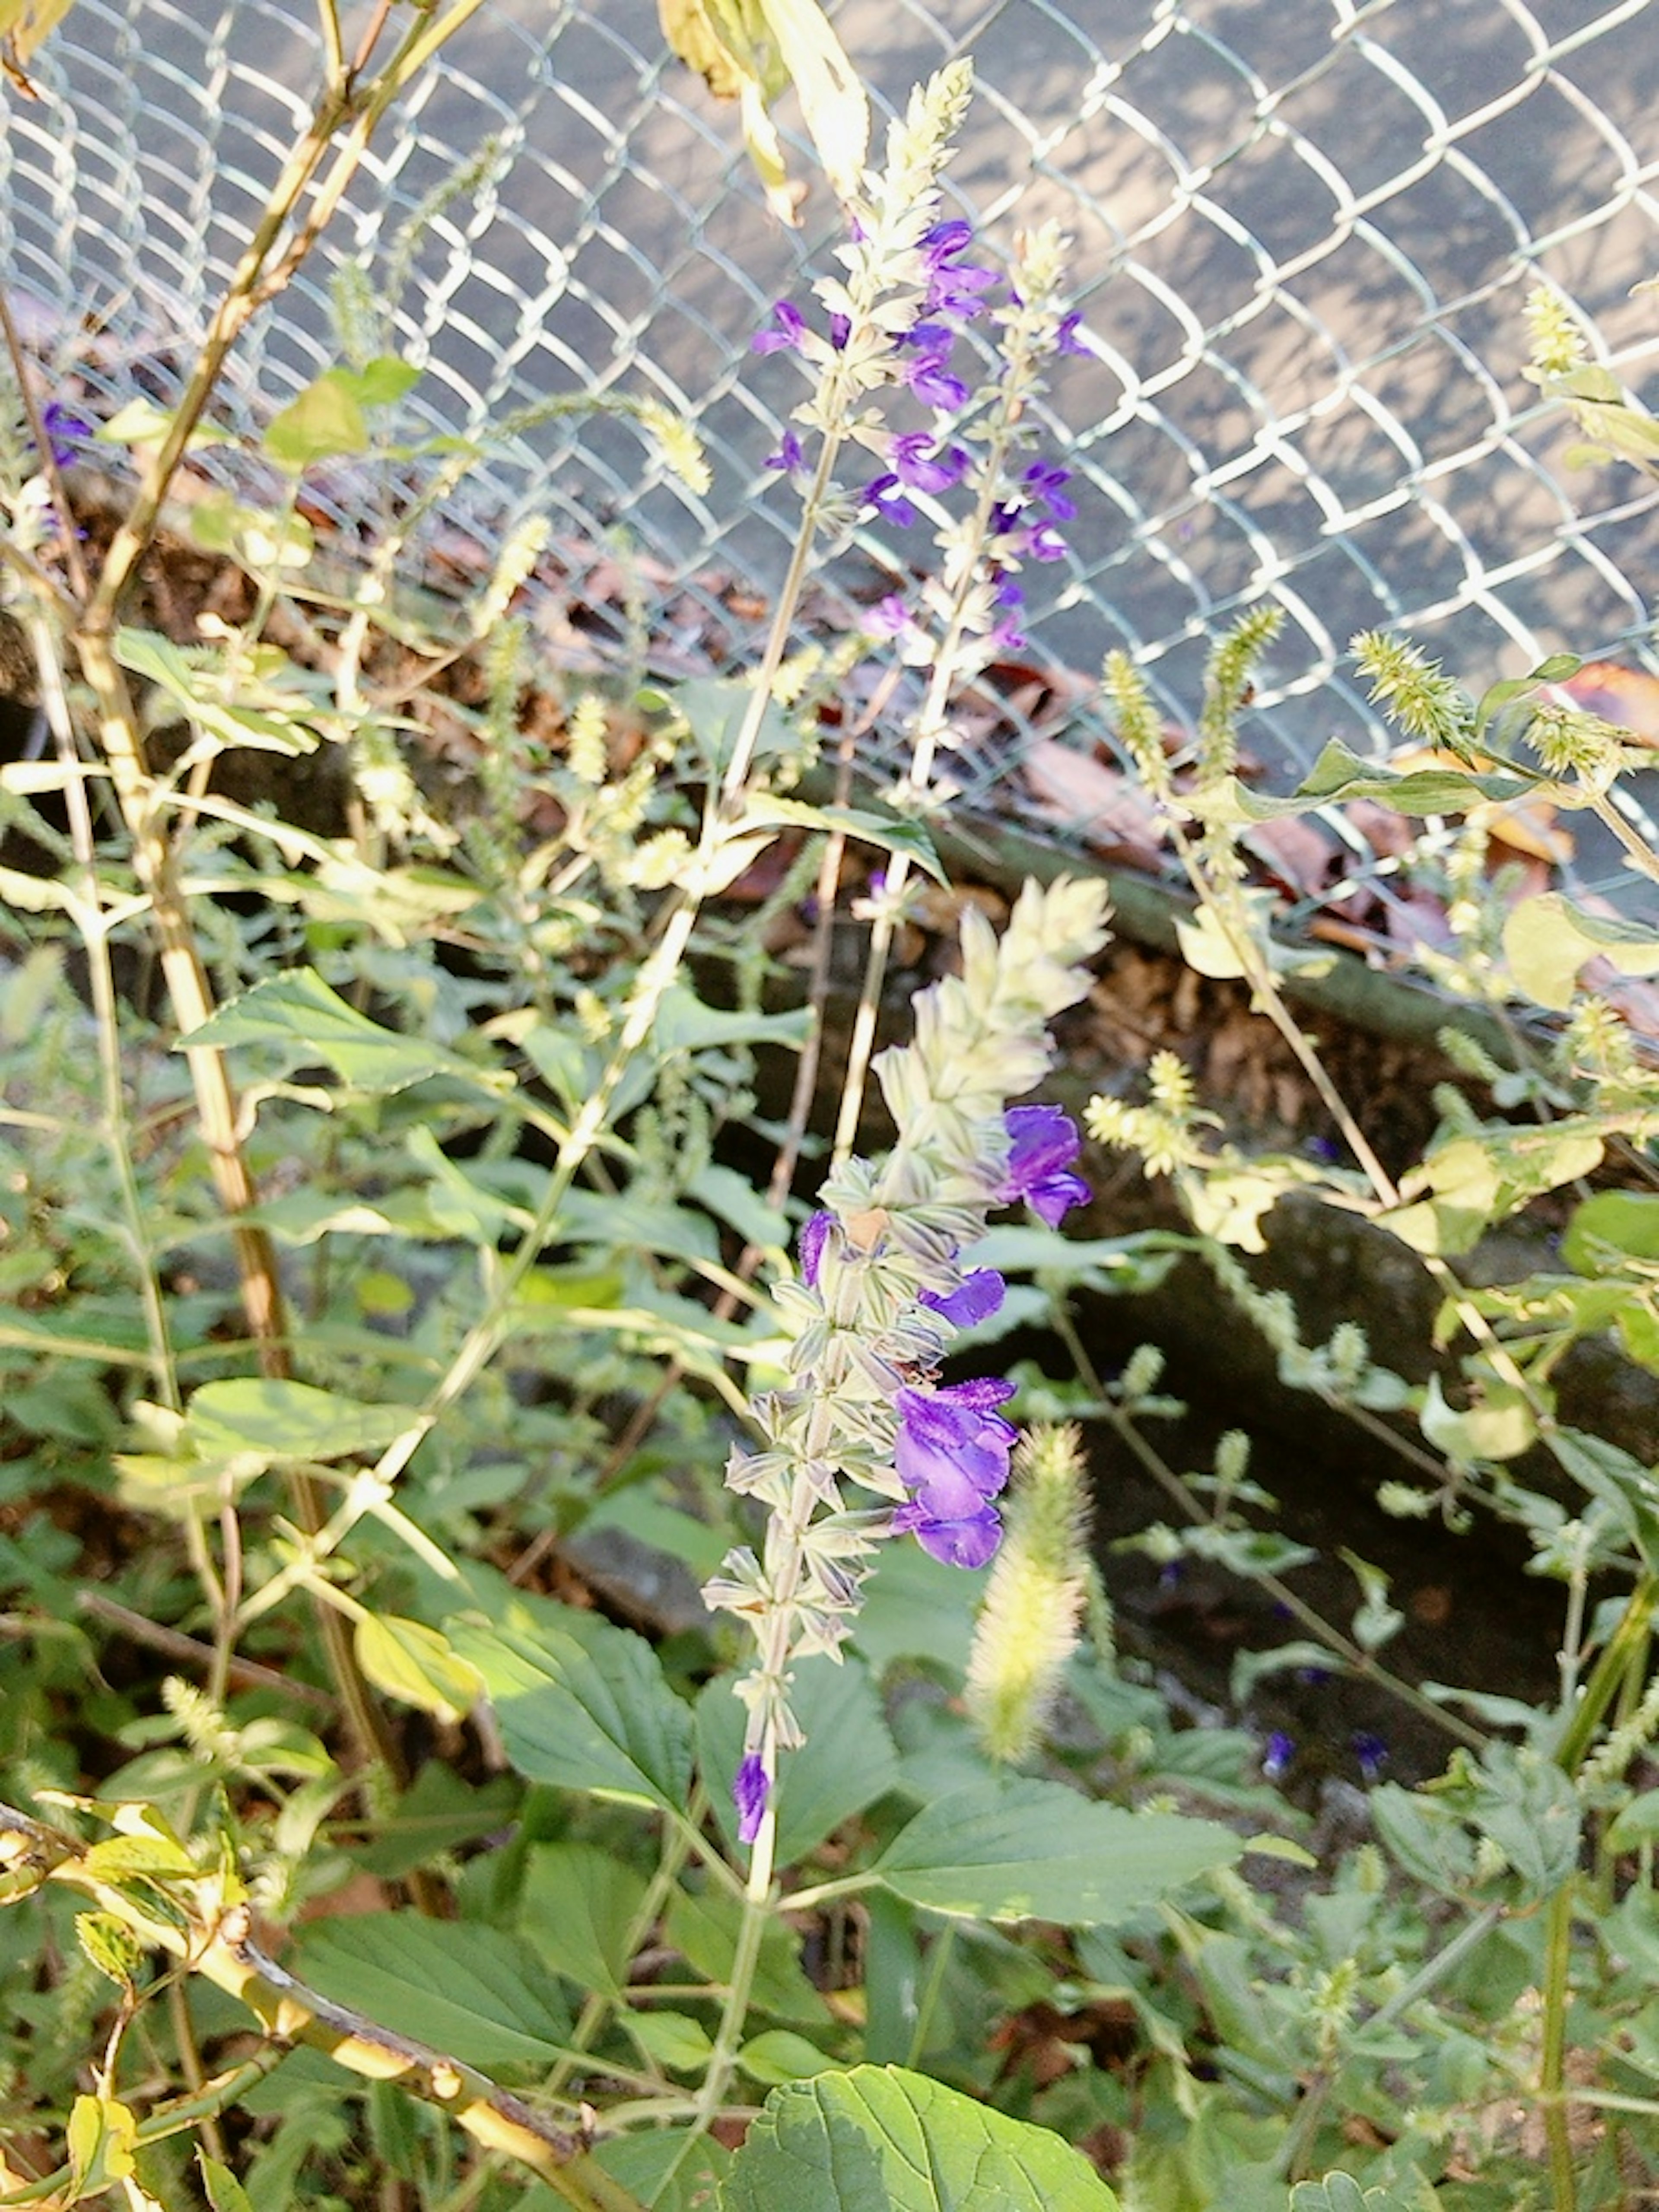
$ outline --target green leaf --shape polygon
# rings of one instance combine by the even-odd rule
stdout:
[[[447,1624],[458,1651],[481,1671],[493,1701],[505,1749],[515,1769],[531,1780],[683,1812],[690,1786],[691,1712],[668,1686],[654,1653],[642,1638],[568,1608],[516,1599],[494,1621],[453,1620]]]
[[[647,1876],[611,1852],[585,1843],[564,1842],[533,1845],[528,1853],[520,1899],[520,1924],[527,1940],[548,1965],[583,1990],[615,1996],[621,1992],[629,1966],[628,1936],[647,1893]]]
[[[409,1790],[378,1824],[373,1843],[351,1853],[353,1863],[385,1881],[394,1881],[443,1853],[505,1829],[512,1820],[523,1795],[521,1784],[510,1774],[500,1774],[477,1786],[465,1780],[445,1763],[434,1758],[422,1766]]]
[[[817,0],[758,0],[759,9],[796,90],[803,116],[829,179],[842,199],[850,198],[859,190],[868,146],[870,123],[868,102],[857,74]]]
[[[787,2086],[771,2094],[734,2161],[720,2197],[720,2212],[1115,2212],[1116,2198],[1082,2155],[1045,2130],[1013,2119],[935,2081],[901,2068],[863,2066]]]
[[[1565,1012],[1571,1005],[1580,969],[1593,957],[1605,958],[1621,974],[1640,977],[1659,973],[1659,937],[1652,930],[1613,916],[1592,915],[1572,905],[1563,895],[1551,892],[1522,901],[1510,911],[1504,928],[1504,949],[1517,987],[1541,1006]]]
[[[473,1709],[483,1684],[477,1669],[457,1655],[443,1633],[421,1622],[390,1614],[368,1613],[356,1621],[354,1639],[357,1658],[365,1675],[377,1688],[449,1724],[458,1723]]]
[[[1466,1466],[1482,1462],[1502,1462],[1517,1457],[1530,1447],[1537,1434],[1537,1420],[1523,1393],[1515,1389],[1494,1383],[1486,1384],[1477,1402],[1462,1412],[1447,1405],[1437,1376],[1430,1376],[1419,1419],[1423,1434],[1434,1449],[1455,1463]]]
[[[1416,816],[1459,814],[1485,802],[1513,800],[1529,787],[1516,776],[1447,768],[1406,771],[1392,770],[1359,755],[1339,739],[1328,741],[1309,775],[1293,794],[1280,798],[1255,794],[1233,777],[1224,779],[1213,790],[1184,795],[1184,803],[1201,819],[1232,824],[1264,821],[1360,799],[1378,801],[1401,813]]]
[[[798,1863],[837,1828],[884,1796],[898,1780],[898,1757],[866,1668],[855,1659],[838,1664],[822,1656],[796,1663],[791,1704],[805,1732],[806,1742],[781,1762],[775,1796],[778,1815],[777,1864],[782,1868]],[[707,1684],[696,1705],[698,1759],[729,1846],[735,1844],[735,1816],[729,1790],[742,1754],[745,1714],[726,1677]]]
[[[380,1451],[405,1430],[412,1416],[407,1407],[366,1403],[305,1383],[276,1378],[245,1377],[203,1384],[190,1400],[183,1432],[184,1440],[199,1458],[217,1460],[247,1454],[265,1464],[297,1460],[329,1460]]]
[[[1592,1276],[1623,1272],[1622,1261],[1632,1257],[1645,1261],[1659,1260],[1659,1193],[1611,1190],[1593,1194],[1575,1209],[1562,1242],[1561,1255],[1566,1264],[1583,1274]]]
[[[323,373],[270,422],[261,443],[267,456],[277,467],[297,476],[321,459],[361,453],[368,448],[368,432],[362,404],[346,372],[337,368]]]
[[[1232,1864],[1242,1853],[1242,1839],[1218,1823],[1164,1814],[1141,1815],[1093,1802],[1059,1784],[1021,1778],[960,1790],[927,1807],[891,1843],[874,1869],[885,1885],[913,1904],[957,1917],[999,1921],[1039,1919],[1071,1926],[1118,1923],[1206,1872]]]
[[[769,2030],[750,2039],[739,2051],[738,2063],[744,2074],[769,2087],[793,2081],[811,2079],[822,2073],[836,2069],[836,2062],[804,2038],[787,2030]]]
[[[265,682],[259,706],[227,693],[216,659],[191,657],[160,634],[122,627],[116,634],[114,651],[122,665],[151,681],[178,705],[198,731],[208,733],[227,749],[251,749],[292,756],[314,752],[320,740],[307,718],[315,708],[313,701],[296,690],[289,696],[277,690],[275,679]]]
[[[620,2021],[649,2062],[676,2073],[697,2074],[705,2069],[714,2046],[703,2023],[687,2014],[671,2011],[624,2009]]]
[[[1346,2172],[1335,2172],[1320,2180],[1298,2182],[1291,2191],[1288,2212],[1419,2212],[1419,2199],[1410,2202],[1389,2190],[1379,2188],[1362,2189],[1359,2184]]]
[[[720,2190],[731,2166],[732,2153],[699,2130],[667,2129],[611,2137],[596,2146],[591,2156],[608,2175],[655,2212],[714,2212]]]
[[[1610,1509],[1618,1524],[1637,1546],[1649,1570],[1659,1572],[1659,1482],[1649,1468],[1609,1440],[1565,1427],[1550,1431],[1549,1447],[1560,1465],[1587,1492]]]
[[[730,1982],[743,1926],[743,1905],[725,1890],[712,1888],[696,1893],[682,1888],[672,1899],[664,1921],[664,1941],[683,1954],[689,1965],[718,1988]],[[830,2016],[823,1997],[805,1976],[799,1962],[800,1934],[779,1918],[772,1917],[763,1930],[750,1994],[751,2009],[798,2025],[817,2028]]]
[[[402,1036],[369,1019],[348,1005],[313,969],[301,967],[268,977],[218,1008],[206,1021],[179,1039],[176,1049],[275,1042],[287,1048],[289,1066],[321,1060],[331,1064],[351,1090],[371,1094],[393,1094],[439,1073],[452,1073],[476,1085],[504,1088],[505,1080],[426,1040]]]
[[[817,805],[769,794],[751,802],[743,818],[744,824],[796,825],[826,831],[840,831],[853,839],[903,856],[943,886],[949,881],[928,836],[920,824],[897,817],[874,814],[864,810]]]
[[[198,2154],[204,2191],[214,2212],[252,2212],[252,2202],[240,2182],[228,2168],[212,2158],[198,2144]]]
[[[380,1913],[335,1918],[307,1927],[299,1946],[299,1972],[325,1996],[364,2015],[370,2021],[486,2070],[511,2067],[544,2070],[554,2063],[569,2033],[569,2019],[514,1936],[478,1922],[438,1921],[412,1913]]]

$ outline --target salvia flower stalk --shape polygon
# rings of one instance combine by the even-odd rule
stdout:
[[[762,1547],[732,1551],[703,1595],[753,1627],[757,1659],[735,1686],[749,1713],[735,1794],[742,1839],[757,1845],[750,1882],[769,1879],[771,1795],[781,1755],[804,1741],[789,1699],[793,1663],[814,1653],[838,1657],[852,1630],[872,1558],[883,1542],[909,1533],[938,1559],[980,1567],[994,1556],[1002,1531],[996,1502],[1007,1480],[1016,1432],[1000,1412],[1013,1387],[997,1376],[942,1384],[939,1370],[956,1332],[988,1316],[1002,1300],[1002,1279],[971,1257],[994,1208],[1024,1201],[1052,1224],[1088,1191],[1073,1170],[1079,1133],[1058,1107],[1006,1105],[1040,1080],[1054,1059],[1048,1024],[1089,988],[1084,962],[1104,943],[1105,898],[1098,886],[1062,880],[1046,890],[1027,884],[1000,939],[973,908],[962,920],[962,973],[918,994],[914,1042],[879,1054],[874,1068],[898,1136],[884,1161],[851,1158],[830,1176],[799,1239],[799,1272],[773,1292],[790,1346],[787,1382],[750,1402],[758,1444],[732,1450],[726,1481],[768,1510]]]

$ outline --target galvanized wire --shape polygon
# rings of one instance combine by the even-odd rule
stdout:
[[[1252,743],[1281,767],[1304,763],[1328,734],[1384,741],[1346,653],[1358,629],[1401,623],[1477,686],[1558,650],[1648,658],[1659,494],[1627,470],[1565,466],[1571,434],[1522,379],[1524,296],[1540,276],[1559,288],[1620,374],[1638,386],[1659,357],[1659,301],[1630,294],[1659,262],[1659,0],[841,0],[836,22],[885,112],[948,54],[974,52],[981,88],[949,189],[993,246],[1040,216],[1064,222],[1097,360],[1059,363],[1044,425],[1084,489],[1068,561],[1035,574],[1033,651],[1087,671],[1115,644],[1134,653],[1174,720],[1190,719],[1206,642],[1243,609],[1271,600],[1286,618],[1253,713]],[[574,542],[629,532],[659,588],[702,592],[729,634],[720,574],[765,589],[780,571],[795,520],[787,489],[762,465],[799,391],[783,364],[747,351],[770,302],[827,268],[839,216],[820,185],[795,234],[769,217],[726,112],[665,53],[651,0],[499,0],[388,123],[313,264],[239,351],[234,397],[249,410],[279,404],[338,353],[330,276],[353,264],[392,289],[376,337],[423,367],[414,418],[473,431],[537,401],[591,389],[653,393],[701,428],[715,476],[703,497],[666,479],[636,428],[605,417],[562,416],[510,439],[474,483],[466,514],[485,532],[538,506]],[[39,58],[40,103],[13,100],[0,155],[0,270],[44,352],[120,398],[175,380],[303,117],[319,61],[305,0],[80,0]],[[927,556],[868,535],[869,570]]]

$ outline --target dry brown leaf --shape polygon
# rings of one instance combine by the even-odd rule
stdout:
[[[1120,853],[1151,872],[1158,870],[1166,827],[1162,813],[1145,791],[1121,771],[1055,740],[1039,740],[1028,748],[1019,763],[1029,793],[1039,814],[1079,835],[1097,850]]]

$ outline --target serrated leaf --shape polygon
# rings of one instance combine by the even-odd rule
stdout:
[[[1592,915],[1576,907],[1560,893],[1549,892],[1522,901],[1510,911],[1504,927],[1504,950],[1516,986],[1540,1006],[1564,1012],[1571,1006],[1580,970],[1591,958],[1605,958],[1621,974],[1639,977],[1659,973],[1659,937],[1652,930],[1613,916]]]
[[[411,1419],[409,1408],[369,1404],[295,1381],[264,1377],[241,1377],[201,1385],[190,1400],[182,1437],[198,1458],[215,1461],[249,1454],[264,1464],[296,1460],[328,1460],[378,1452],[404,1431]]]
[[[477,1669],[459,1656],[442,1632],[418,1621],[388,1614],[368,1613],[355,1623],[354,1643],[358,1662],[365,1675],[377,1688],[449,1724],[459,1723],[472,1710],[483,1684]]]
[[[743,1925],[743,1905],[726,1891],[712,1887],[697,1894],[681,1888],[672,1899],[664,1921],[663,1939],[715,1988],[729,1984]],[[817,2027],[829,2017],[825,2001],[805,1974],[799,1961],[799,1932],[775,1917],[764,1928],[750,1992],[751,2009],[787,2022]]]
[[[522,1601],[509,1604],[499,1620],[487,1624],[471,1619],[447,1623],[457,1650],[480,1669],[491,1697],[507,1754],[518,1771],[534,1781],[683,1812],[690,1789],[692,1721],[689,1708],[670,1690],[651,1646],[635,1634],[561,1607],[531,1607]]]
[[[855,1659],[839,1663],[815,1656],[794,1665],[791,1705],[805,1731],[806,1742],[781,1763],[775,1799],[778,1815],[777,1865],[793,1866],[841,1826],[893,1788],[898,1778],[897,1753],[866,1668]],[[741,1757],[745,1716],[727,1678],[708,1682],[697,1701],[696,1723],[699,1761],[729,1845],[735,1845],[735,1819],[729,1790]]]
[[[555,2063],[569,2033],[569,2021],[544,1974],[536,1973],[515,1936],[477,1922],[439,1921],[412,1913],[380,1913],[336,1918],[308,1926],[301,1942],[299,1972],[325,1996],[364,2015],[369,2022],[421,2041],[487,2071],[507,2067],[545,2070]]]
[[[900,2068],[862,2066],[844,2073],[830,2073],[774,2091],[736,2157],[721,2196],[721,2212],[1115,2212],[1117,2199],[1082,2155],[1046,2130],[1012,2118],[935,2081]]]
[[[302,967],[268,977],[219,1007],[206,1021],[179,1039],[176,1049],[273,1042],[287,1048],[289,1066],[321,1060],[331,1065],[349,1089],[374,1095],[395,1093],[440,1073],[453,1073],[472,1083],[493,1087],[497,1081],[488,1072],[422,1038],[406,1036],[385,1028],[354,1010],[313,969]]]
[[[582,1842],[533,1844],[528,1852],[520,1896],[520,1923],[527,1940],[548,1965],[584,1990],[617,1996],[627,1976],[629,1934],[643,1905],[648,1886],[646,1875],[611,1852]]]
[[[1164,1814],[1141,1815],[1091,1802],[1059,1784],[1021,1778],[956,1790],[926,1808],[890,1844],[873,1869],[888,1887],[913,1904],[961,1917],[1000,1921],[1037,1919],[1073,1926],[1118,1923],[1206,1872],[1231,1864],[1242,1853],[1242,1839],[1218,1823]]]

